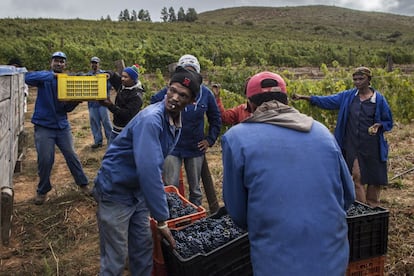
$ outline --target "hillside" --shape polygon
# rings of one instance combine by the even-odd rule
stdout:
[[[277,7],[249,7],[222,9],[199,14],[199,19],[192,23],[165,23],[98,21],[76,19],[72,20],[42,19],[0,19],[0,63],[6,63],[10,56],[20,56],[30,69],[43,69],[51,51],[59,49],[65,51],[70,58],[69,68],[78,72],[88,67],[88,57],[95,55],[100,56],[105,67],[113,66],[113,60],[124,59],[127,64],[138,63],[143,66],[143,70],[152,73],[159,69],[166,74],[168,64],[175,61],[184,53],[192,53],[198,56],[204,69],[209,70],[216,66],[238,65],[244,63],[248,66],[273,65],[293,67],[306,66],[319,66],[323,63],[329,64],[336,60],[342,65],[349,66],[360,64],[382,67],[390,54],[396,64],[414,64],[414,54],[412,50],[414,43],[414,34],[411,30],[414,25],[414,17],[372,12],[365,12],[329,6]]]
[[[374,30],[410,30],[414,23],[414,17],[386,13],[361,11],[332,6],[316,5],[310,6],[284,7],[244,7],[220,9],[199,14],[197,22],[204,23],[215,23],[239,25],[251,21],[254,25],[271,26],[281,26],[282,29],[294,23],[300,24],[304,26],[308,25],[312,26],[320,24],[321,25],[337,27],[355,30],[359,29]]]

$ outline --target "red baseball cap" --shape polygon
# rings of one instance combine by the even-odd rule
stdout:
[[[255,95],[268,92],[279,92],[287,94],[286,83],[280,75],[271,72],[265,71],[257,74],[250,78],[247,84],[246,90],[246,94],[247,98],[249,98]]]

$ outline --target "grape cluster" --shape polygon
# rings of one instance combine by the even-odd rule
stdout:
[[[192,214],[197,213],[197,209],[195,209],[193,205],[188,204],[184,204],[184,203],[181,199],[177,193],[171,192],[167,192],[167,200],[169,209],[170,217],[169,219],[173,219],[185,216]]]
[[[378,212],[378,208],[372,208],[368,206],[354,202],[347,211],[347,216],[350,217],[361,215],[364,215]]]
[[[247,232],[235,225],[230,216],[226,214],[218,218],[204,218],[197,221],[183,229],[177,231],[173,230],[172,233],[176,241],[176,251],[184,259],[195,255],[198,253],[205,254],[210,252],[237,238]]]

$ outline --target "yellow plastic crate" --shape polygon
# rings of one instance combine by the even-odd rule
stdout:
[[[58,99],[66,101],[75,100],[103,100],[107,98],[107,74],[99,74],[91,76],[73,76],[65,74],[57,74],[58,86]]]

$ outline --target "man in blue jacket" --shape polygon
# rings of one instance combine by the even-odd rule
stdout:
[[[279,75],[269,72],[262,72],[253,76],[247,83],[246,95],[253,113],[251,117],[228,130],[222,137],[223,171],[223,197],[227,211],[237,225],[248,230],[251,253],[251,260],[255,276],[288,275],[345,275],[349,257],[348,229],[346,218],[346,211],[355,200],[354,187],[351,176],[338,146],[333,136],[325,126],[287,105],[286,83]]]
[[[101,260],[100,265],[100,275],[123,275],[127,253],[129,258],[129,267],[131,275],[150,276],[152,269],[152,254],[153,246],[149,220],[150,213],[157,222],[160,232],[170,243],[174,248],[175,242],[165,221],[169,219],[169,211],[162,176],[162,167],[166,156],[171,152],[180,136],[182,126],[181,121],[181,111],[196,98],[202,80],[200,74],[179,67],[171,78],[165,99],[161,102],[149,106],[141,111],[129,122],[112,142],[104,156],[101,167],[95,180],[94,196],[98,203],[97,215],[100,237]]]
[[[46,195],[52,188],[50,181],[50,176],[54,161],[55,153],[55,145],[59,148],[63,155],[73,177],[83,193],[88,193],[88,179],[84,172],[78,157],[74,149],[73,140],[71,129],[66,113],[73,111],[80,102],[63,102],[58,100],[57,95],[57,80],[56,75],[63,72],[66,67],[67,58],[64,52],[54,52],[51,58],[51,71],[38,71],[25,73],[25,81],[27,85],[34,86],[38,89],[34,112],[31,121],[34,125],[34,136],[36,148],[38,156],[38,168],[39,182],[35,199],[35,205],[42,205],[46,199]]]
[[[335,110],[339,110],[338,115],[337,122],[334,133],[337,141],[342,150],[348,166],[352,174],[355,183],[356,199],[373,207],[380,206],[380,197],[381,187],[388,184],[387,166],[388,154],[388,144],[384,136],[384,132],[392,130],[393,124],[392,114],[389,106],[384,96],[378,91],[370,86],[372,75],[371,69],[364,67],[357,67],[353,73],[354,88],[333,95],[325,96],[313,96],[293,95],[292,99],[297,100],[304,99],[310,101],[310,103],[324,109]]]
[[[163,175],[166,185],[170,185],[179,186],[179,179],[181,167],[183,162],[189,187],[189,201],[199,207],[202,202],[202,194],[200,184],[201,173],[206,151],[209,147],[213,146],[221,130],[221,115],[216,102],[215,97],[211,91],[205,85],[201,85],[198,97],[185,108],[183,112],[183,127],[181,136],[175,148],[165,160]],[[196,57],[187,54],[180,58],[177,65],[200,73],[200,65]],[[151,97],[151,103],[160,102],[165,96],[167,89],[166,87]],[[208,124],[208,133],[205,135],[205,116],[207,116]]]

